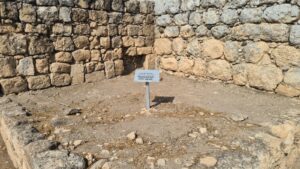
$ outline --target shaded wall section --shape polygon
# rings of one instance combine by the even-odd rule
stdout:
[[[125,69],[124,64],[124,59],[135,57],[144,57],[149,54],[152,54],[152,48],[154,40],[154,14],[153,16],[154,3],[147,1],[125,0],[41,0],[20,0],[14,1],[4,0],[0,0],[0,80],[1,90],[3,94],[17,93],[28,90],[38,90],[54,86],[58,87],[97,81],[106,78],[112,78],[123,74]]]

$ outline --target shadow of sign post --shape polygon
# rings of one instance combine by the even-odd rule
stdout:
[[[149,110],[150,110],[150,83],[156,82],[156,83],[160,82],[160,74],[159,70],[143,70],[139,69],[135,71],[134,81],[137,82],[141,83],[145,83],[146,87],[146,91],[145,95],[146,101],[146,109]]]

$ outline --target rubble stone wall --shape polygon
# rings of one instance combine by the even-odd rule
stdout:
[[[283,0],[162,0],[156,0],[155,8],[156,22],[154,51],[159,57],[159,64],[162,69],[180,76],[189,76],[199,78],[215,79],[243,86],[247,86],[267,91],[271,91],[288,96],[295,97],[300,95],[300,0],[294,0],[289,1]]]
[[[1,93],[5,94],[16,93],[28,90],[37,90],[47,88],[53,86],[59,87],[86,82],[91,82],[120,75],[124,72],[124,57],[145,56],[152,53],[152,49],[154,41],[154,19],[153,10],[154,6],[153,2],[148,1],[126,0],[0,0],[0,79]]]

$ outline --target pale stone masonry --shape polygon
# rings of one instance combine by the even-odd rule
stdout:
[[[288,96],[295,97],[300,95],[300,25],[300,0],[294,0],[290,1],[280,0],[155,0],[155,6],[156,24],[154,50],[161,68],[166,71],[181,76],[192,76],[199,78],[214,79],[243,86],[251,87],[262,90],[271,91]]]
[[[29,90],[37,90],[55,86],[59,87],[86,82],[91,82],[122,75],[126,66],[136,67],[138,58],[145,58],[145,68],[160,68],[175,75],[218,80],[239,85],[277,93],[292,97],[300,97],[300,0],[287,1],[283,0],[156,0],[152,1],[144,0],[95,0],[91,1],[73,0],[0,0],[0,80],[1,92],[5,94],[17,93]]]
[[[124,73],[124,59],[137,56],[142,57],[152,53],[152,48],[154,40],[154,3],[148,1],[126,0],[92,0],[94,1],[72,0],[0,0],[0,79],[1,93],[6,94],[17,93],[29,90],[37,90],[47,88],[53,86],[59,87],[87,82],[92,82],[121,75]]]

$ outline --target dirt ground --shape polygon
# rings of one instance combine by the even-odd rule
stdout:
[[[1,166],[0,168],[3,169],[14,169],[13,165],[8,156],[6,150],[5,145],[1,137],[0,138],[0,158],[1,156],[0,161],[0,166]]]
[[[157,84],[151,84],[151,92],[152,108],[150,112],[144,111],[144,84],[134,83],[132,75],[105,81],[62,88],[53,88],[41,91],[35,91],[9,96],[12,100],[19,103],[32,113],[31,120],[40,131],[47,135],[48,139],[56,140],[62,143],[61,147],[83,155],[89,160],[90,165],[99,160],[109,161],[109,165],[116,165],[120,168],[152,168],[156,166],[164,168],[204,168],[206,164],[200,161],[206,157],[222,157],[225,153],[239,150],[240,144],[255,145],[254,136],[258,133],[268,131],[265,124],[276,123],[280,120],[293,120],[299,123],[300,100],[285,97],[235,86],[234,85],[192,80],[170,76],[163,74],[163,81]],[[70,108],[82,109],[80,114],[68,116],[63,113]],[[255,159],[251,157],[251,161],[245,162],[244,166],[251,165]],[[218,160],[219,165],[227,165],[225,160]],[[128,134],[134,132],[134,138],[128,138]]]

